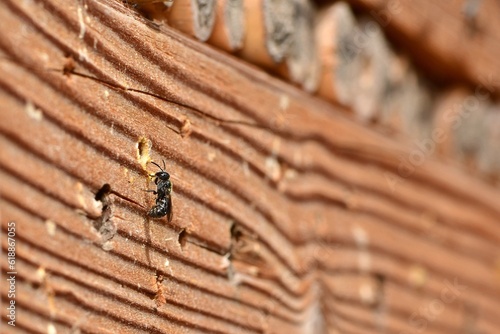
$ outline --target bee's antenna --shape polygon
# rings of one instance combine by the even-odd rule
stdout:
[[[160,167],[162,166],[160,166],[156,163],[153,161],[150,162],[155,165],[162,171],[163,171],[165,170]]]
[[[164,165],[163,170],[167,169],[166,168],[166,165],[164,159],[162,159],[163,163],[163,167]]]

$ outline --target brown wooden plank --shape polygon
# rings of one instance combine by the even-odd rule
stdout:
[[[414,147],[347,119],[341,110],[163,26],[159,30],[119,2],[101,0],[85,3],[54,0],[19,2],[9,0],[0,4],[0,18],[8,28],[0,34],[0,147],[0,183],[3,236],[10,219],[18,223],[19,314],[19,327],[35,332],[52,323],[58,332],[86,318],[87,323],[76,326],[84,332],[221,333],[306,332],[341,331],[357,333],[383,329],[390,333],[408,329],[408,316],[430,301],[440,298],[447,281],[457,279],[468,288],[428,329],[436,333],[462,330],[465,322],[477,313],[476,329],[491,331],[500,327],[496,313],[500,291],[497,271],[500,212],[497,189],[432,156],[407,177],[400,174],[400,157],[412,154]],[[143,191],[154,186],[146,175],[157,170],[149,161],[165,161],[174,184],[172,221],[148,219],[147,212],[154,202],[154,195]],[[106,203],[93,197],[107,183],[112,188]],[[26,314],[33,314],[44,326],[33,328]],[[388,182],[387,175],[398,177],[395,187]],[[150,151],[137,149],[149,141]]]

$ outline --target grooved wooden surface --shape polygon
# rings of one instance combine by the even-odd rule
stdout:
[[[164,27],[155,28],[119,2],[107,0],[77,1],[50,0],[26,2],[7,0],[0,3],[0,19],[4,27],[0,35],[0,197],[3,252],[8,221],[17,222],[17,327],[6,327],[4,312],[2,330],[8,333],[44,333],[53,328],[59,333],[248,333],[397,333],[423,330],[427,333],[496,333],[499,329],[500,286],[499,269],[500,215],[499,192],[450,165],[428,158],[408,176],[400,171],[400,157],[408,158],[415,148],[357,124],[334,107],[245,64]],[[150,157],[155,162],[165,161],[174,185],[174,216],[172,221],[147,219],[146,212],[154,202],[154,195],[143,191],[154,186],[146,175],[158,169],[149,163],[145,171],[138,158],[138,142],[152,142]],[[103,202],[93,198],[105,183],[113,189],[108,198],[110,219],[104,219]],[[7,298],[6,287],[1,285],[2,302]],[[98,221],[108,230],[96,231]],[[2,257],[2,271],[6,272],[6,263]]]

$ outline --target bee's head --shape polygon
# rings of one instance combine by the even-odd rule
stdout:
[[[155,176],[156,177],[161,180],[169,180],[170,176],[169,173],[168,173],[164,171],[159,171],[161,172],[158,172],[154,174]]]
[[[156,163],[152,161],[151,163],[157,166],[161,171],[157,172],[154,174],[150,174],[151,177],[156,177],[157,179],[164,180],[164,181],[169,180],[170,176],[165,170],[164,172],[164,168],[162,168]],[[165,166],[165,162],[163,160],[163,162]]]

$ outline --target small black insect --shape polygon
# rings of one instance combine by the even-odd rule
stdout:
[[[168,215],[168,220],[170,223],[171,219],[172,207],[171,196],[161,198],[157,198],[155,205],[148,211],[148,215],[153,218],[161,218],[165,216],[166,215]]]
[[[172,204],[171,197],[172,187],[172,183],[170,180],[170,175],[164,170],[165,166],[165,161],[162,169],[157,163],[153,162],[152,163],[162,170],[156,173],[149,176],[154,177],[154,182],[157,186],[157,190],[148,190],[148,192],[152,192],[157,196],[155,205],[148,211],[148,215],[153,218],[160,218],[166,215],[168,216],[168,220],[170,223],[172,216]]]

